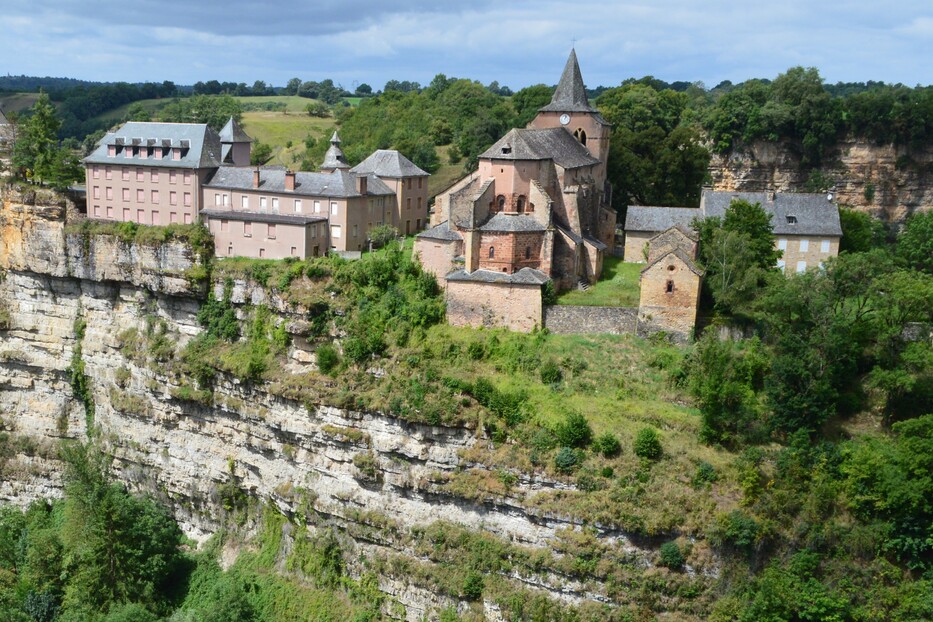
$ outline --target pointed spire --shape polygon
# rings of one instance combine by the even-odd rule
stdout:
[[[593,108],[590,107],[575,51],[572,49],[554,94],[550,103],[538,110],[548,112],[577,112],[581,111],[594,112]]]
[[[350,169],[349,165],[346,160],[345,156],[340,147],[341,141],[336,130],[335,130],[330,140],[331,145],[325,154],[324,160],[320,168],[323,171],[333,171],[337,169]]]
[[[252,140],[245,132],[237,121],[231,116],[226,124],[220,132],[220,138],[222,143],[251,142]]]

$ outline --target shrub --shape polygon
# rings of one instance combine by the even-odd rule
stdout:
[[[332,345],[325,344],[317,348],[316,355],[317,365],[321,372],[327,375],[331,375],[336,370],[340,363],[340,358],[338,353]]]
[[[570,473],[575,469],[579,462],[579,456],[571,447],[562,447],[555,457],[555,468],[562,473]]]
[[[467,353],[470,359],[476,361],[484,359],[486,354],[485,346],[482,342],[474,341],[469,344],[467,348]]]
[[[762,528],[755,519],[741,510],[736,509],[727,514],[720,514],[711,530],[710,541],[717,546],[728,545],[741,550],[750,551],[762,536]]]
[[[556,431],[556,435],[561,445],[572,448],[577,447],[582,448],[590,444],[592,440],[592,431],[585,417],[577,412],[569,412],[566,417],[565,420],[558,425]]]
[[[396,228],[388,224],[383,224],[372,228],[370,231],[370,238],[372,241],[374,248],[381,248],[398,237],[399,233]]]
[[[701,487],[714,482],[717,481],[718,477],[714,467],[709,463],[702,460],[698,465],[692,481],[694,487]]]
[[[475,571],[470,571],[466,576],[464,580],[462,593],[464,598],[471,600],[477,600],[481,598],[484,587],[483,575]]]
[[[549,360],[544,363],[540,369],[540,377],[542,382],[548,385],[552,385],[560,383],[563,377],[561,368],[553,360]]]
[[[672,541],[663,544],[660,548],[660,565],[668,568],[672,570],[679,570],[684,564],[686,560],[680,548],[676,542]]]
[[[660,458],[662,454],[662,448],[659,436],[657,432],[654,428],[647,427],[640,430],[634,442],[634,453],[639,457],[648,460],[656,460]]]
[[[617,455],[621,452],[621,446],[617,437],[611,433],[607,432],[600,435],[594,440],[593,449],[605,457],[613,457]]]

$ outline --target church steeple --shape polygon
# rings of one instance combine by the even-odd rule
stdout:
[[[538,109],[542,112],[596,112],[589,105],[582,76],[574,49],[572,49],[550,104]]]
[[[328,149],[325,155],[324,160],[320,167],[323,172],[331,172],[338,169],[349,169],[350,167],[340,147],[341,141],[335,130],[330,140],[331,145]]]

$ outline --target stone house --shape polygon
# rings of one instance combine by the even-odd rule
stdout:
[[[417,236],[414,249],[426,270],[436,275],[446,288],[449,323],[456,325],[502,326],[525,331],[541,325],[541,289],[549,280],[560,290],[599,279],[605,250],[613,244],[616,214],[609,205],[610,191],[606,178],[610,125],[589,105],[575,52],[571,53],[551,102],[542,108],[526,128],[512,130],[479,156],[478,171],[462,179],[436,198],[432,227]]]
[[[759,204],[771,215],[775,247],[784,252],[777,264],[782,270],[802,272],[809,268],[820,266],[827,258],[837,256],[842,233],[837,205],[831,195],[803,193],[744,192],[716,191],[704,188],[699,208],[681,208],[628,206],[625,223],[625,249],[624,260],[630,262],[645,262],[645,242],[655,235],[673,226],[688,229],[695,218],[722,217],[733,200],[742,200]]]
[[[358,175],[374,175],[396,193],[396,202],[391,214],[391,221],[386,221],[405,235],[423,230],[428,223],[428,173],[421,169],[396,150],[385,150],[381,149],[376,151],[349,171]]]
[[[703,273],[695,263],[697,248],[696,236],[679,225],[675,225],[648,240],[648,259],[646,267],[641,270],[640,281],[640,296],[638,318],[638,331],[642,335],[662,331],[670,334],[679,340],[685,340],[691,338],[696,323]]]

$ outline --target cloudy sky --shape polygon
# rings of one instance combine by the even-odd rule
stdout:
[[[466,3],[435,0],[0,0],[0,74],[54,75],[105,81],[174,81],[180,85],[208,79],[251,83],[258,79],[280,86],[293,76],[312,81],[330,77],[348,89],[364,81],[378,90],[389,78],[427,83],[438,73],[517,87],[556,82],[574,40],[586,84],[614,86],[627,77],[651,75],[667,80],[701,80],[711,87],[725,79],[736,82],[752,77],[771,77],[795,65],[816,66],[828,82],[876,80],[909,84],[933,84],[933,3],[928,0],[645,0],[475,0]]]

